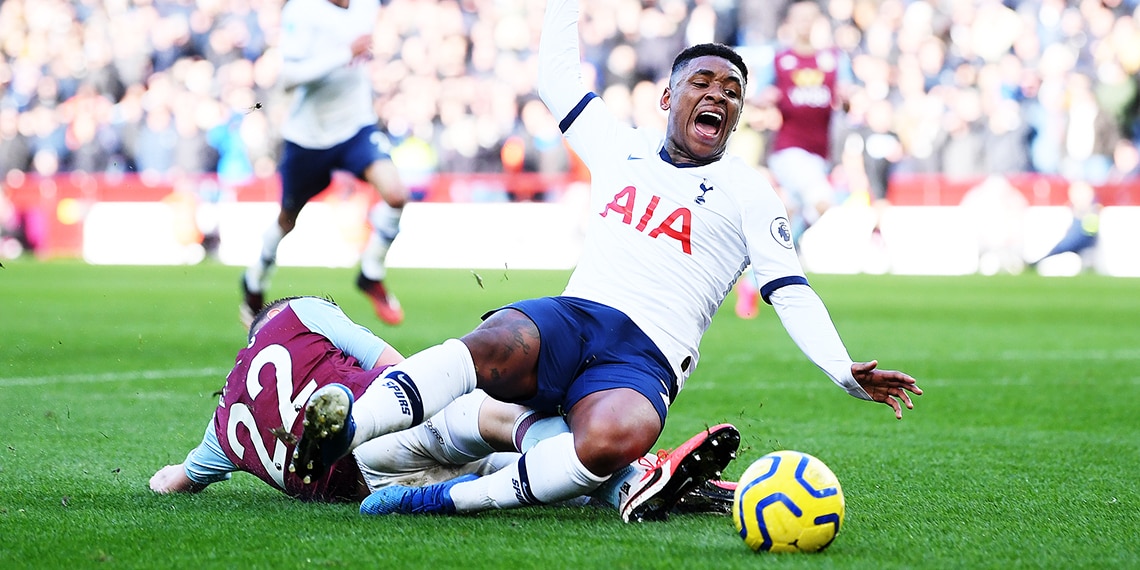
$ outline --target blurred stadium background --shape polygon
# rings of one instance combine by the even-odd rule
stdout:
[[[1140,152],[1140,7],[1137,0],[826,0],[817,40],[849,52],[859,87],[848,110],[835,118],[833,157],[872,152],[866,118],[885,111],[905,153],[886,170],[891,208],[884,214],[881,237],[872,238],[863,161],[838,160],[831,176],[839,204],[801,242],[805,268],[818,273],[954,274],[1020,272],[1057,242],[1075,221],[1097,237],[1097,247],[1033,268],[1042,273],[1140,276]],[[274,214],[279,125],[289,98],[276,87],[280,0],[2,0],[0,18],[0,257],[78,257],[101,264],[190,264],[212,259],[243,266],[257,253],[257,233]],[[565,147],[552,117],[534,94],[535,63],[543,0],[385,0],[375,42],[372,67],[378,113],[400,171],[416,196],[388,262],[395,267],[461,267],[566,268],[574,265],[587,174]],[[749,57],[760,57],[781,39],[779,15],[786,0],[583,0],[583,75],[625,121],[642,127],[662,128],[664,117],[656,105],[672,55],[687,44],[715,40],[737,46]],[[366,235],[365,211],[375,196],[342,177],[303,215],[296,234],[281,245],[280,264],[352,266]],[[764,170],[767,143],[780,118],[749,108],[730,150]]]
[[[860,92],[836,124],[836,152],[859,147],[865,112],[886,110],[906,153],[891,168],[881,243],[872,241],[863,189],[842,160],[831,176],[841,203],[803,238],[804,262],[812,276],[850,350],[914,374],[927,391],[904,422],[893,422],[880,406],[856,406],[801,356],[773,313],[748,322],[723,311],[702,342],[701,377],[672,408],[661,446],[674,445],[710,422],[732,421],[746,434],[742,454],[725,475],[735,478],[760,454],[783,447],[813,452],[837,471],[849,499],[846,531],[824,557],[758,561],[721,517],[678,517],[668,526],[625,526],[607,511],[538,508],[440,521],[416,516],[379,522],[358,516],[355,506],[298,504],[248,476],[194,497],[153,496],[144,482],[198,441],[244,331],[235,318],[238,268],[257,254],[257,235],[275,213],[280,120],[288,98],[276,88],[279,0],[0,0],[0,363],[6,427],[0,453],[0,567],[216,567],[381,566],[399,568],[693,568],[696,559],[735,569],[776,561],[783,568],[1139,568],[1136,462],[1140,300],[1133,279],[973,276],[1022,271],[1078,220],[1068,201],[1094,197],[1080,224],[1098,235],[1095,250],[1028,271],[1140,276],[1140,182],[1137,157],[1140,32],[1138,0],[827,0],[819,37],[851,53]],[[404,179],[417,193],[388,261],[399,269],[399,295],[411,318],[383,334],[408,353],[469,331],[486,308],[559,290],[576,258],[586,174],[565,149],[552,119],[534,95],[535,54],[543,0],[384,0],[373,65],[377,108]],[[659,129],[659,77],[682,44],[719,39],[758,58],[777,41],[780,0],[583,0],[584,76],[629,123]],[[282,243],[280,293],[334,295],[351,316],[371,312],[351,283],[372,193],[341,177],[304,213],[295,233]],[[730,149],[762,169],[775,117],[751,108]]]

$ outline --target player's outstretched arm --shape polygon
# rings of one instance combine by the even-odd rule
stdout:
[[[562,121],[582,102],[588,91],[582,84],[578,26],[579,10],[578,0],[548,0],[539,43],[537,89],[540,97],[557,120]]]
[[[193,482],[186,474],[183,464],[165,466],[153,475],[149,482],[150,489],[158,494],[181,493],[196,493],[205,489],[208,485]]]
[[[894,410],[897,419],[902,419],[902,404],[908,409],[913,409],[913,404],[908,391],[916,395],[922,395],[923,391],[918,387],[914,378],[902,372],[890,370],[881,370],[877,368],[878,362],[874,360],[869,362],[854,362],[851,367],[852,376],[874,401],[886,404]]]

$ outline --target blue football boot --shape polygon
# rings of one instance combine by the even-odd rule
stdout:
[[[468,474],[444,482],[422,487],[411,487],[396,485],[385,487],[375,491],[362,502],[360,509],[361,514],[370,515],[405,514],[454,514],[456,509],[450,495],[451,488],[456,484],[477,479],[478,475]]]

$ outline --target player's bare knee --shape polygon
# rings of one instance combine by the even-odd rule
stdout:
[[[382,196],[387,204],[391,207],[397,209],[403,208],[406,204],[408,200],[408,193],[401,188],[399,191],[393,191],[386,193],[382,193]]]
[[[641,430],[588,430],[588,434],[582,435],[575,433],[575,450],[581,463],[592,473],[599,476],[608,476],[648,453],[657,437],[647,441]]]
[[[660,433],[661,422],[651,404],[639,393],[626,389],[616,389],[591,394],[579,402],[570,412],[569,423],[575,439],[575,449],[584,466],[597,475],[608,475],[645,455],[653,446]]]
[[[278,218],[278,224],[281,229],[283,234],[288,234],[294,229],[296,224],[297,214],[282,211]]]

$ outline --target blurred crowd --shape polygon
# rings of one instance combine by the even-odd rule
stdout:
[[[902,144],[903,154],[892,161],[893,172],[937,172],[953,178],[1027,171],[1056,174],[1097,184],[1137,176],[1140,133],[1140,0],[825,0],[816,40],[821,46],[834,45],[851,55],[857,88],[835,129],[836,156],[842,156],[846,133],[862,128],[892,133]],[[279,62],[277,41],[282,0],[2,0],[0,12],[0,183],[32,173],[48,175],[66,171],[131,172],[158,180],[211,172],[228,185],[273,173],[281,139],[276,128],[288,104],[288,95],[276,87]],[[571,162],[555,122],[535,95],[536,51],[545,0],[385,0],[375,38],[372,71],[381,126],[393,140],[393,157],[413,188],[437,172],[563,172]],[[780,15],[787,0],[582,0],[583,69],[586,79],[625,122],[662,129],[664,116],[657,105],[672,58],[685,45],[713,40],[739,46],[746,56],[759,58],[781,39]],[[771,112],[749,107],[731,149],[763,168],[767,136],[780,122]]]

